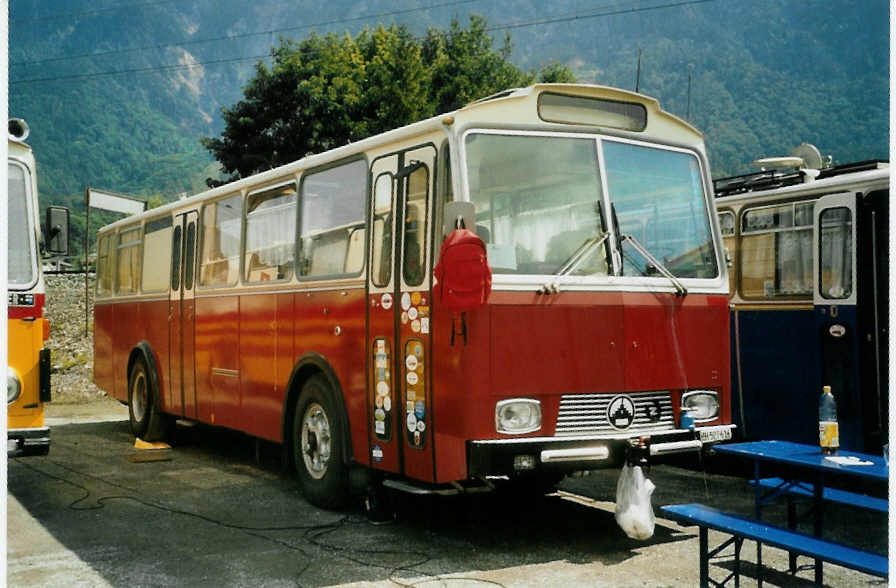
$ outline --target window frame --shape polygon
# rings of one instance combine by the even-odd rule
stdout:
[[[166,228],[171,228],[172,232],[167,240],[170,248],[172,245],[172,239],[174,224],[172,215],[165,215],[155,218],[146,220],[143,224],[141,266],[140,270],[141,274],[140,289],[140,293],[157,293],[168,292],[171,285],[170,276],[171,272],[173,249],[168,257],[167,272],[165,272],[164,287],[153,289],[146,289],[144,285],[145,271],[145,258],[147,250],[145,246],[147,232],[146,227],[153,224],[168,221],[168,226],[157,230],[163,230]]]
[[[811,240],[814,229],[814,208],[817,198],[803,199],[743,206],[740,210],[735,225],[736,234],[737,256],[733,263],[736,274],[736,288],[739,295],[743,300],[758,302],[811,302],[813,296],[811,286],[809,291],[804,294],[771,296],[764,295],[758,296],[746,293],[742,282],[744,274],[742,266],[743,262],[743,240],[753,236],[783,233],[808,232]],[[744,228],[748,215],[753,212],[765,209],[781,208],[785,206],[791,206],[793,222],[796,223],[796,207],[801,204],[808,204],[812,206],[813,212],[810,216],[810,224],[780,228],[744,230]],[[774,251],[777,266],[777,246]],[[810,274],[809,283],[814,281]],[[810,254],[814,257],[814,253]]]
[[[856,219],[853,209],[845,205],[835,205],[822,208],[818,214],[818,244],[813,254],[817,256],[817,280],[814,286],[822,300],[827,304],[846,304],[854,298],[857,285],[854,281],[854,271],[856,244],[856,233],[855,229]],[[848,273],[841,274],[847,276],[849,288],[842,296],[835,296],[826,294],[822,265],[825,259],[823,254],[825,242],[822,235],[824,216],[835,211],[846,211],[848,218],[846,223],[841,223],[841,227],[849,227],[846,231],[849,247],[843,259],[848,261]]]
[[[117,248],[112,248],[111,243],[117,243],[117,231],[112,231],[102,233],[97,236],[97,246],[96,257],[94,263],[95,274],[94,289],[94,297],[97,299],[104,299],[116,296],[115,288],[117,268]],[[98,290],[101,280],[100,276],[99,257],[101,243],[104,238],[109,242],[106,263],[109,267],[109,288],[101,293]]]
[[[243,269],[242,259],[245,225],[244,221],[245,195],[242,191],[237,191],[202,203],[197,221],[197,254],[194,262],[198,271],[194,271],[194,288],[201,290],[210,290],[236,287],[242,284],[241,277]],[[203,284],[201,279],[203,266],[203,257],[206,231],[205,218],[206,209],[223,201],[235,197],[239,198],[241,205],[240,221],[241,225],[239,243],[237,255],[238,264],[236,280],[226,283]],[[182,239],[186,240],[186,231],[183,231]]]
[[[116,296],[135,296],[141,294],[142,283],[142,263],[143,241],[143,224],[139,222],[132,225],[120,228],[116,233],[115,262],[115,274],[113,279],[114,287],[114,292]],[[137,256],[138,266],[135,271],[136,281],[136,290],[125,292],[121,291],[120,272],[121,253],[122,249],[127,249],[137,247]],[[140,237],[135,241],[122,244],[121,239],[122,235],[130,233],[137,233]]]
[[[691,290],[695,292],[717,294],[728,293],[728,281],[727,268],[721,252],[723,246],[717,225],[711,180],[707,172],[709,164],[705,154],[691,145],[665,141],[646,141],[631,137],[627,134],[616,134],[602,130],[561,131],[538,128],[527,128],[471,125],[460,131],[457,142],[458,178],[460,192],[454,195],[456,200],[471,201],[467,139],[471,134],[487,134],[574,138],[585,138],[595,142],[598,147],[598,166],[601,184],[600,201],[606,211],[612,210],[606,171],[606,164],[602,145],[607,141],[628,144],[688,155],[694,158],[700,168],[700,180],[703,196],[703,205],[706,210],[717,272],[715,276],[702,278],[684,277],[677,278]],[[608,240],[613,259],[612,274],[607,276],[560,276],[544,274],[493,274],[493,287],[516,289],[542,286],[546,276],[565,288],[584,291],[607,290],[619,291],[662,292],[675,289],[669,280],[662,276],[621,276],[619,261],[619,235],[610,221],[608,229],[611,236]]]
[[[368,265],[370,220],[371,174],[371,165],[365,152],[336,161],[304,170],[299,181],[297,199],[296,240],[295,246],[294,275],[299,282],[309,283],[361,277],[366,275]],[[362,225],[365,230],[364,248],[361,267],[359,271],[352,273],[341,273],[317,275],[302,275],[299,266],[302,259],[301,255],[303,250],[302,235],[303,212],[305,195],[304,189],[306,180],[314,175],[334,169],[351,165],[358,162],[363,162],[365,167],[361,214]],[[346,254],[348,254],[348,241],[351,231],[347,235],[347,243]]]
[[[35,223],[37,200],[34,193],[34,179],[31,167],[25,161],[15,158],[10,154],[7,161],[8,165],[13,165],[20,168],[23,172],[23,177],[26,221],[27,225],[26,232],[28,240],[29,257],[31,264],[31,280],[27,283],[9,283],[9,268],[5,277],[9,291],[27,291],[36,287],[40,279],[40,263]],[[9,216],[3,222],[9,223]],[[8,179],[6,188],[8,192]],[[7,199],[10,196],[7,191]]]
[[[287,283],[297,276],[298,248],[300,208],[300,193],[301,179],[293,177],[266,186],[257,188],[247,192],[244,197],[243,204],[241,235],[239,284],[247,286],[257,286],[261,284],[268,284]],[[246,260],[248,244],[249,214],[248,206],[250,198],[285,187],[293,184],[295,188],[295,227],[292,246],[293,255],[291,272],[286,277],[273,280],[264,280],[250,281],[246,275]]]

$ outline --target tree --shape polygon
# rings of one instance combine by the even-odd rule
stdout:
[[[244,98],[230,108],[221,109],[226,128],[218,138],[202,138],[202,143],[215,157],[233,180],[444,112],[505,89],[529,85],[538,77],[546,81],[575,81],[570,69],[552,62],[541,74],[524,72],[508,61],[511,50],[509,34],[500,49],[495,50],[484,19],[473,15],[468,29],[463,29],[455,18],[449,30],[430,29],[421,40],[413,36],[403,24],[362,30],[356,37],[331,35],[321,36],[314,34],[302,41],[282,39],[272,51],[272,67],[257,63],[255,75],[244,89]],[[209,186],[218,183],[208,179]]]

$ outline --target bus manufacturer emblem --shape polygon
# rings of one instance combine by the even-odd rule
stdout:
[[[631,398],[625,395],[616,395],[610,402],[606,411],[606,416],[608,421],[612,427],[618,430],[625,430],[629,428],[634,421],[635,411],[634,403]]]
[[[832,337],[839,338],[843,337],[846,333],[846,327],[840,324],[834,324],[829,327],[829,333]]]

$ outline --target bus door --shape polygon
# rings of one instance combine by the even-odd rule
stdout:
[[[169,299],[169,389],[170,395],[169,412],[189,418],[198,418],[196,392],[195,365],[195,254],[198,228],[197,223],[198,215],[197,211],[189,211],[175,216],[173,230],[171,287]]]
[[[431,387],[430,303],[429,294],[431,270],[432,196],[436,150],[430,145],[378,158],[371,166],[371,260],[368,281],[369,303],[368,338],[368,406],[371,467],[399,473],[415,479],[434,481],[434,453],[432,440]]]
[[[814,218],[814,292],[815,322],[819,353],[820,379],[821,386],[830,385],[836,399],[841,447],[852,450],[863,450],[862,410],[858,377],[858,345],[857,314],[858,286],[856,267],[856,210],[857,196],[853,193],[839,193],[822,197],[815,203]]]

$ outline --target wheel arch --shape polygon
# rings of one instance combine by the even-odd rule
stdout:
[[[161,384],[154,354],[150,345],[146,340],[142,340],[134,346],[129,355],[126,375],[128,384],[130,381],[130,376],[133,365],[141,357],[146,365],[153,389],[159,396],[159,407],[163,406],[162,401],[164,397],[162,393]]]
[[[335,371],[323,355],[313,352],[308,352],[300,357],[296,362],[290,375],[282,414],[281,435],[284,447],[287,451],[291,451],[292,445],[290,438],[295,419],[295,407],[300,397],[303,385],[314,375],[320,374],[327,380],[328,386],[327,392],[331,397],[336,407],[339,430],[343,438],[343,451],[341,457],[343,463],[349,464],[353,456],[350,424],[346,405],[341,385]]]

